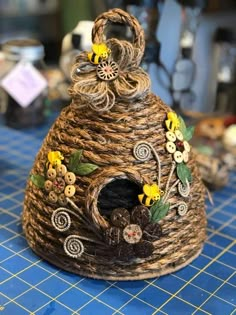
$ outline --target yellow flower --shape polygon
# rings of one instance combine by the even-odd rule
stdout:
[[[48,154],[48,159],[50,163],[49,167],[54,167],[62,164],[61,163],[61,162],[64,158],[60,151],[50,151]]]
[[[168,118],[165,122],[167,129],[173,132],[177,129],[179,129],[180,125],[179,119],[178,118],[176,114],[177,113],[171,112],[170,111],[167,115],[167,119]]]

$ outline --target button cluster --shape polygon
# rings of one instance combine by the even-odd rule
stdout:
[[[104,235],[105,242],[109,245],[113,247],[116,255],[119,259],[124,260],[135,258],[145,258],[151,256],[154,250],[154,246],[152,242],[161,238],[162,232],[161,226],[157,223],[151,223],[151,214],[149,209],[143,205],[137,205],[130,211],[124,208],[117,208],[112,211],[110,218],[111,226],[105,230]]]
[[[173,154],[173,157],[176,163],[180,163],[184,162],[187,163],[189,159],[190,146],[188,142],[184,140],[184,138],[182,132],[179,130],[175,130],[174,132],[170,131],[167,131],[166,134],[167,143],[166,144],[166,150],[171,154]]]
[[[47,179],[44,184],[44,188],[48,193],[48,200],[52,203],[58,203],[63,206],[67,204],[67,198],[73,197],[76,191],[76,189],[74,185],[76,181],[76,176],[73,172],[69,172],[64,164],[59,165],[55,167],[57,168],[49,167],[46,174]]]

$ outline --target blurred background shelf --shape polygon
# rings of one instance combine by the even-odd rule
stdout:
[[[116,7],[127,9],[131,6],[141,7],[150,4],[156,4],[159,8],[159,13],[157,26],[157,30],[152,30],[160,43],[160,59],[168,71],[171,77],[174,71],[177,59],[179,58],[179,48],[182,24],[183,24],[183,8],[188,6],[192,3],[206,2],[207,4],[200,15],[196,32],[195,41],[192,53],[192,60],[196,67],[195,76],[191,87],[194,97],[188,109],[193,111],[208,112],[212,112],[218,108],[217,101],[217,93],[220,92],[220,105],[231,111],[234,106],[222,105],[222,101],[225,96],[229,98],[235,98],[235,80],[231,85],[223,86],[223,94],[222,87],[218,86],[217,74],[219,59],[219,50],[214,40],[214,36],[218,28],[230,29],[234,35],[234,48],[233,57],[236,61],[236,26],[235,22],[236,18],[236,2],[233,0],[207,0],[136,0],[20,0],[0,0],[0,45],[7,40],[15,38],[32,37],[41,41],[45,48],[46,55],[45,60],[47,64],[52,64],[58,66],[63,37],[68,33],[75,29],[78,22],[85,20],[93,20],[99,14],[105,10]],[[173,98],[169,89],[165,88],[159,79],[160,75],[160,68],[155,64],[151,64],[149,73],[152,80],[152,91],[161,97],[165,102],[171,106],[173,105]]]

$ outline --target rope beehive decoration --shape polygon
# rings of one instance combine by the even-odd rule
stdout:
[[[38,255],[65,270],[89,277],[116,280],[131,280],[149,278],[173,272],[185,266],[198,256],[201,251],[205,237],[206,220],[204,203],[205,193],[189,142],[194,129],[186,126],[183,120],[157,97],[150,92],[150,79],[140,66],[144,50],[144,34],[136,19],[120,9],[115,9],[101,15],[96,19],[92,33],[93,46],[90,52],[82,52],[77,58],[72,70],[72,84],[69,91],[73,102],[62,111],[47,135],[34,163],[26,189],[23,216],[23,226],[29,244]],[[120,23],[128,25],[133,33],[133,43],[116,39],[105,39],[104,34],[105,29],[109,23]]]

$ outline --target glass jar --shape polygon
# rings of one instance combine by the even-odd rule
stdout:
[[[36,69],[44,76],[46,67],[43,59],[45,54],[43,45],[39,41],[32,39],[18,39],[9,41],[3,44],[2,49],[4,56],[4,65],[0,72],[0,78],[4,78],[6,76],[21,62],[26,64],[29,63]],[[18,128],[32,127],[43,123],[45,118],[44,111],[45,107],[45,103],[47,95],[47,87],[44,87],[42,91],[37,94],[33,100],[26,106],[21,106],[18,101],[9,94],[10,93],[5,92],[6,96],[5,98],[6,102],[5,107],[5,122],[9,127]]]

